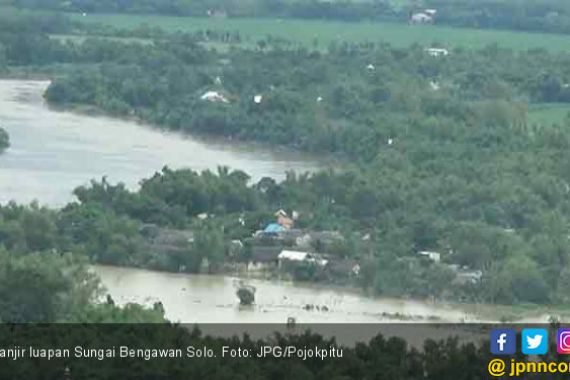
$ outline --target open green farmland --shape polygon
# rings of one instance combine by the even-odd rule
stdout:
[[[542,104],[534,104],[529,107],[528,116],[528,120],[531,124],[544,125],[560,124],[567,118],[570,113],[570,105],[561,103],[546,103]]]
[[[208,29],[212,30],[239,31],[243,35],[255,39],[260,39],[267,35],[277,36],[310,45],[316,40],[323,47],[333,41],[371,42],[385,41],[397,46],[408,46],[414,43],[425,45],[437,42],[452,47],[479,48],[496,42],[499,46],[517,49],[525,49],[543,48],[555,51],[570,51],[570,36],[550,34],[471,29],[436,26],[413,26],[406,24],[384,23],[353,23],[307,20],[275,19],[219,19],[141,15],[91,14],[84,17],[78,14],[72,18],[88,23],[99,23],[120,28],[132,29],[144,25],[160,27],[168,31],[191,31]]]

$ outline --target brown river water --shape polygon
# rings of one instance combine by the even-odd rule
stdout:
[[[285,172],[293,169],[298,172],[311,171],[324,165],[313,158],[292,152],[275,153],[266,148],[242,143],[235,144],[228,141],[205,141],[174,133],[162,131],[131,121],[99,116],[95,117],[69,112],[58,112],[47,107],[43,99],[43,94],[50,82],[44,81],[0,80],[0,126],[8,131],[11,139],[11,146],[0,158],[0,204],[13,199],[23,204],[36,199],[42,204],[60,206],[72,200],[72,190],[76,187],[87,183],[92,179],[100,180],[105,175],[112,184],[120,181],[134,189],[141,179],[150,177],[165,166],[172,168],[190,168],[196,170],[215,169],[220,165],[245,171],[256,181],[267,175],[278,180],[285,178]]]

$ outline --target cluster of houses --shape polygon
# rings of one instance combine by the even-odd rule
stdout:
[[[344,275],[353,276],[358,276],[360,272],[360,264],[355,260],[342,259],[326,253],[335,243],[342,243],[345,239],[343,235],[335,231],[309,231],[295,228],[295,222],[298,218],[298,213],[294,211],[290,215],[282,209],[275,213],[275,221],[269,224],[263,229],[256,232],[247,242],[251,250],[249,261],[246,268],[249,272],[277,270],[285,264],[308,264],[315,265],[322,270],[337,271],[341,268]]]
[[[240,265],[248,272],[270,272],[278,271],[286,265],[288,269],[292,266],[306,264],[316,266],[323,275],[333,280],[352,278],[357,278],[360,274],[362,268],[358,259],[343,258],[336,255],[329,254],[334,246],[345,242],[345,237],[337,231],[314,231],[295,228],[295,224],[299,217],[298,213],[294,211],[289,215],[285,210],[278,210],[275,214],[275,220],[256,232],[249,238],[243,240],[233,240],[230,245],[228,254],[235,259],[241,256],[247,248],[247,262]],[[188,251],[194,241],[194,233],[190,230],[178,230],[159,227],[151,224],[142,226],[141,233],[145,238],[148,248],[156,254],[177,256]],[[446,266],[455,274],[454,285],[477,285],[481,283],[483,276],[483,271],[475,270],[455,264],[442,264],[442,256],[439,252],[427,251],[417,251],[417,258]],[[370,235],[365,235],[362,240],[367,241]],[[182,267],[178,269],[185,272],[186,268]]]

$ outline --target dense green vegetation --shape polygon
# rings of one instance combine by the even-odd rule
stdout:
[[[52,250],[39,250],[47,244],[41,241],[40,231],[20,231],[32,236],[26,236],[31,245],[26,253],[21,246],[13,249],[0,248],[0,321],[4,323],[91,322],[113,323],[130,322],[164,322],[163,310],[149,310],[132,304],[122,309],[110,304],[101,304],[99,299],[103,291],[97,277],[88,270],[86,258],[76,253],[59,253]],[[12,245],[3,238],[16,230],[7,230],[16,225],[2,221],[2,242]],[[38,227],[35,220],[28,216],[23,224],[33,228]],[[7,217],[3,209],[2,218]],[[11,236],[12,241],[16,238]]]
[[[54,249],[58,252],[82,252],[97,262],[196,272],[206,257],[212,272],[225,263],[227,241],[248,236],[269,221],[276,208],[301,212],[300,227],[339,230],[350,239],[333,254],[365,262],[359,284],[382,295],[447,296],[498,303],[565,302],[570,265],[567,241],[569,180],[567,171],[570,134],[564,119],[558,124],[533,125],[527,118],[527,106],[570,102],[570,55],[539,50],[516,52],[492,46],[477,51],[457,49],[446,56],[432,57],[422,47],[396,48],[382,44],[331,44],[326,52],[297,48],[280,39],[264,38],[251,50],[232,49],[219,53],[200,46],[204,40],[240,40],[239,33],[164,34],[151,44],[89,39],[80,42],[52,39],[36,25],[24,33],[7,27],[0,35],[6,69],[23,66],[48,67],[57,74],[45,97],[53,104],[94,106],[116,115],[134,117],[174,130],[254,140],[350,158],[355,167],[342,173],[322,172],[312,175],[291,175],[279,185],[268,179],[249,187],[246,174],[222,170],[217,174],[166,170],[145,181],[137,194],[104,182],[75,190],[79,203],[54,211],[10,205],[2,208],[2,243],[11,251],[26,253]],[[159,255],[144,248],[141,227],[145,223],[197,230],[196,248],[170,256]],[[484,271],[482,285],[474,287],[450,287],[445,267],[417,259],[417,251],[440,251],[444,262]],[[228,101],[211,102],[200,98],[208,91],[216,91]],[[218,216],[205,222],[196,220],[201,212]],[[40,223],[41,228],[28,228],[25,223]],[[365,245],[354,235],[369,236]],[[56,25],[64,31],[66,20]]]
[[[566,0],[515,0],[511,1],[499,0],[424,0],[423,5],[430,8],[434,8],[438,10],[436,22],[441,24],[482,28],[489,28],[534,31],[543,31],[555,33],[570,33],[570,6]]]
[[[9,136],[8,134],[4,129],[0,128],[0,153],[1,153],[6,149],[9,147],[10,143]]]

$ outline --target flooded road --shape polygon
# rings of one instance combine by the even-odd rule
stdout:
[[[213,169],[221,165],[245,171],[255,181],[265,176],[282,179],[288,169],[300,172],[313,170],[320,165],[315,160],[297,153],[274,153],[269,150],[246,144],[232,144],[228,142],[206,142],[176,133],[164,132],[132,121],[55,111],[47,107],[43,99],[43,94],[50,82],[44,81],[0,80],[0,126],[10,133],[11,146],[0,158],[0,204],[13,200],[22,203],[27,203],[35,199],[41,204],[59,207],[72,200],[72,190],[76,187],[87,183],[92,179],[100,180],[105,175],[111,183],[123,182],[131,189],[136,188],[141,179],[150,177],[154,172],[159,171],[166,165],[172,168]]]

